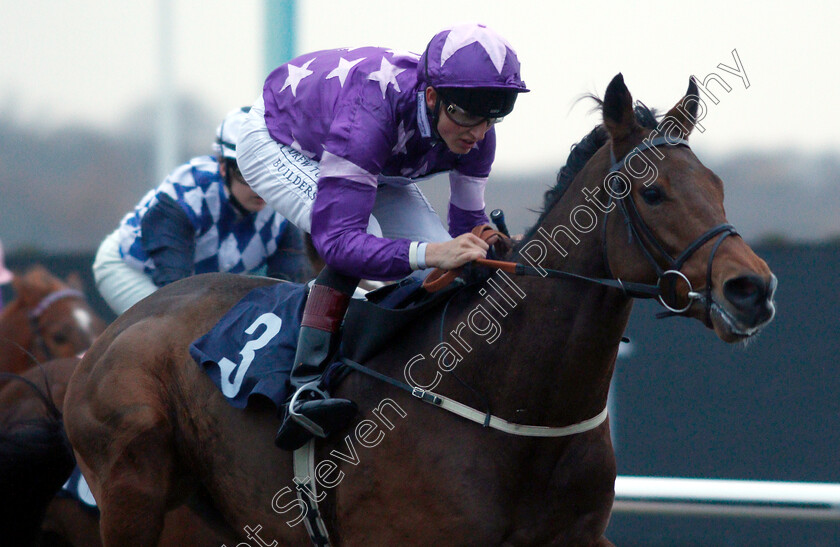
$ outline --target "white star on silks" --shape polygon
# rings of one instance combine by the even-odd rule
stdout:
[[[291,87],[293,96],[296,96],[296,89],[301,80],[314,73],[308,67],[314,59],[311,59],[300,67],[289,64],[288,67],[288,76],[283,86],[279,92],[283,92],[287,87]]]
[[[415,131],[413,128],[406,133],[404,123],[402,120],[397,128],[398,136],[397,142],[392,149],[392,154],[398,154],[402,153],[407,154],[407,150],[406,145],[407,141],[414,135]]]
[[[465,46],[477,42],[482,45],[498,72],[501,73],[509,46],[505,40],[488,29],[471,25],[460,25],[453,28],[448,35],[441,51],[441,66],[456,52]]]
[[[388,49],[387,52],[392,54],[392,58],[394,59],[402,57],[408,58],[412,59],[416,61],[419,60],[420,56],[419,54],[406,50],[402,50]]]
[[[340,85],[343,88],[347,75],[352,67],[363,60],[365,57],[350,61],[340,57],[338,66],[329,73],[324,80],[339,77]]]
[[[397,69],[395,65],[391,64],[387,59],[383,58],[381,62],[380,70],[371,73],[368,77],[369,80],[378,81],[383,98],[385,98],[387,88],[389,84],[393,84],[394,88],[397,92],[401,91],[398,83],[395,77],[407,69]]]

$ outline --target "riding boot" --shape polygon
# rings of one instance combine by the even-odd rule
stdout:
[[[290,382],[293,395],[287,405],[284,418],[275,440],[276,445],[285,450],[296,450],[314,436],[325,438],[334,432],[344,428],[357,413],[356,403],[345,399],[331,398],[324,385],[322,376],[338,348],[340,326],[350,300],[359,280],[343,276],[325,267],[312,286],[305,306],[294,363],[290,376]]]

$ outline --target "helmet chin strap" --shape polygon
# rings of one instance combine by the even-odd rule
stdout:
[[[232,190],[232,182],[230,170],[227,166],[224,157],[221,161],[225,163],[225,173],[223,178],[228,194],[229,201],[234,208],[241,216],[246,217],[252,213],[247,210],[235,196]]]
[[[438,130],[438,124],[440,115],[441,107],[441,99],[439,93],[436,92],[436,99],[434,109],[432,115],[432,128],[432,134],[435,142],[444,142]]]

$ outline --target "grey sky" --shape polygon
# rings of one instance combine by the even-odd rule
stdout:
[[[586,2],[485,0],[480,2],[367,0],[347,1],[309,0],[300,3],[298,44],[301,52],[332,47],[379,45],[421,52],[429,38],[439,29],[461,21],[481,21],[504,35],[519,52],[524,80],[533,91],[521,97],[513,114],[498,128],[499,148],[496,167],[506,170],[563,163],[569,147],[599,121],[586,103],[574,103],[583,92],[602,93],[614,74],[621,71],[632,94],[649,105],[666,110],[681,97],[692,74],[702,78],[715,71],[732,87],[728,93],[713,83],[719,103],[708,102],[704,133],[692,135],[698,152],[730,152],[752,147],[840,152],[840,135],[835,124],[840,117],[840,103],[832,98],[840,84],[837,59],[840,49],[837,4],[810,1],[765,3],[721,1],[699,3],[602,1]],[[114,127],[136,105],[152,96],[157,86],[157,1],[125,2],[78,0],[72,2],[0,0],[0,112],[48,129],[71,123],[87,123],[104,128]],[[267,72],[262,60],[262,0],[171,0],[176,36],[173,46],[178,91],[194,95],[219,119],[231,108],[253,102]],[[748,81],[718,68],[719,63],[737,68],[732,51],[736,49]]]

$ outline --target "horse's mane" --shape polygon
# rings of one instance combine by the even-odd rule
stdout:
[[[536,224],[526,232],[525,240],[532,236],[550,210],[559,202],[574,179],[584,166],[599,149],[607,143],[609,136],[603,124],[599,124],[582,139],[572,146],[565,165],[561,168],[556,177],[556,185],[544,193],[544,204]],[[634,111],[638,123],[644,128],[655,129],[657,125],[656,111],[637,101]],[[596,95],[587,95],[583,98],[589,98],[597,103],[595,110],[601,110],[604,102]]]

